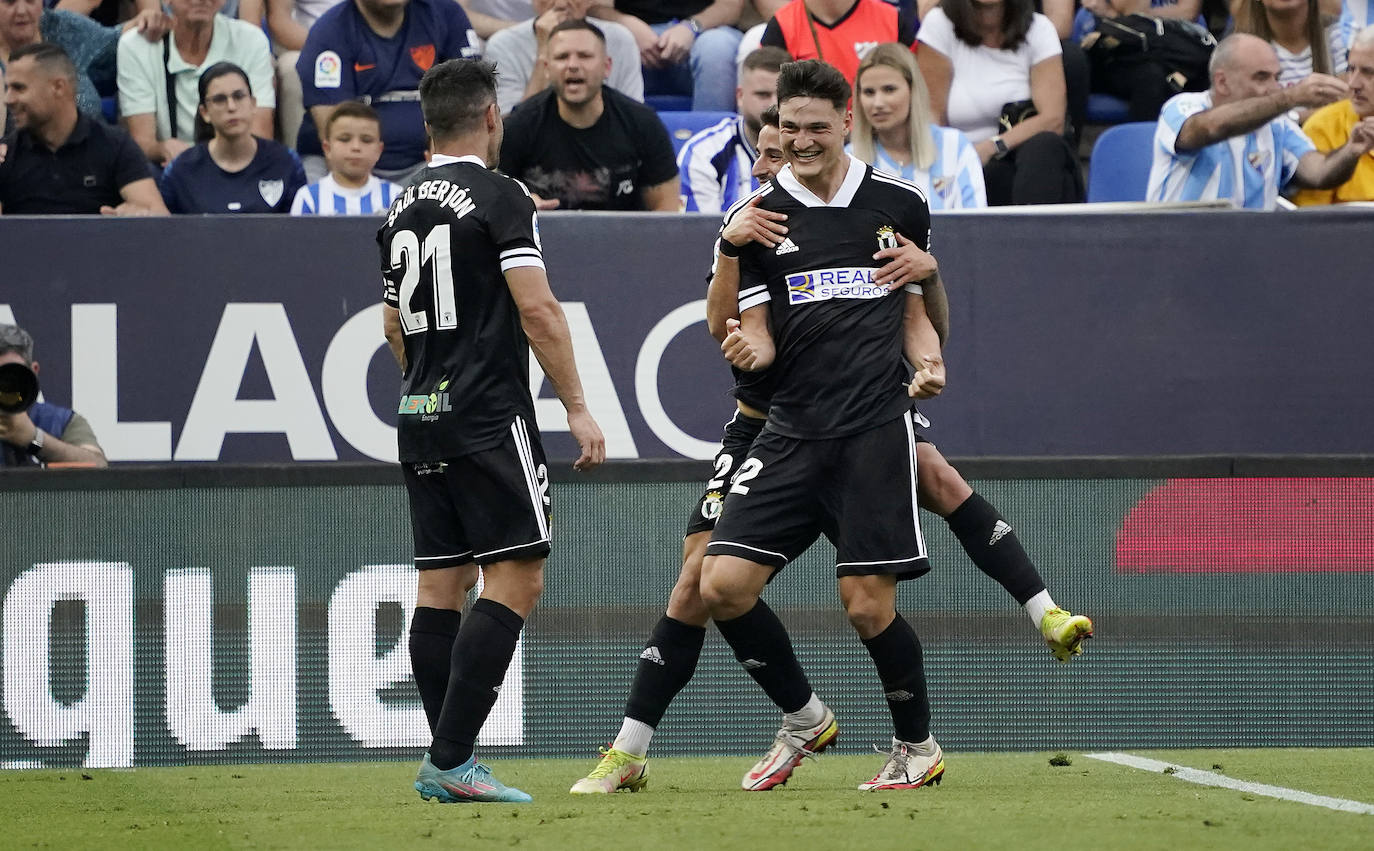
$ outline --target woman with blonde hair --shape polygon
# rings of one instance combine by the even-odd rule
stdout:
[[[1342,76],[1346,70],[1346,48],[1338,21],[1324,24],[1318,0],[1239,0],[1234,11],[1236,32],[1255,35],[1274,45],[1280,61],[1279,84],[1284,87],[1295,85],[1313,73]]]
[[[988,206],[980,157],[971,142],[960,131],[934,124],[926,86],[910,49],[898,43],[887,43],[870,50],[857,69],[855,88],[856,100],[850,150],[858,159],[918,185],[926,195],[931,209],[961,209]]]

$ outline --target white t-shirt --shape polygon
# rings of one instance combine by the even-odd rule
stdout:
[[[292,11],[293,19],[308,30],[319,17],[339,2],[339,0],[295,0]]]
[[[117,75],[120,112],[125,116],[156,114],[157,139],[164,140],[171,135],[165,76],[169,70],[173,74],[177,105],[177,138],[194,143],[194,121],[199,101],[199,79],[202,71],[219,62],[226,61],[236,64],[246,73],[259,108],[275,108],[274,68],[267,38],[260,27],[216,14],[207,57],[199,66],[192,66],[182,59],[172,35],[168,61],[164,71],[162,42],[150,43],[138,32],[131,30],[122,34],[117,49]]]
[[[956,37],[951,21],[938,6],[927,14],[918,33],[919,41],[946,56],[952,64],[952,78],[947,103],[947,125],[961,131],[975,144],[998,134],[998,119],[1005,104],[1030,98],[1030,71],[1033,66],[1062,52],[1058,36],[1053,24],[1042,14],[1036,13],[1025,40],[1016,51],[969,45]]]

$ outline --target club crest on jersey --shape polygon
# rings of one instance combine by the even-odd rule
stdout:
[[[723,495],[718,491],[714,490],[707,493],[704,498],[700,510],[703,518],[709,520],[714,520],[718,519],[722,511],[723,505]]]
[[[430,422],[437,420],[440,414],[452,411],[450,394],[445,392],[450,382],[446,379],[441,381],[435,391],[429,394],[419,394],[405,395],[401,397],[398,411],[398,415],[415,415],[420,417],[421,421]]]
[[[432,43],[426,45],[414,46],[410,48],[410,55],[414,64],[423,71],[428,71],[433,66],[436,56],[435,47]]]
[[[262,180],[258,181],[258,187],[260,195],[267,204],[271,207],[275,207],[282,198],[284,191],[284,181],[280,179],[273,180]]]
[[[895,234],[895,229],[891,226],[883,226],[876,231],[878,245],[880,250],[891,248],[898,248],[898,243]]]

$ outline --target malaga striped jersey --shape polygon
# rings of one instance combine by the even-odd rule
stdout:
[[[372,175],[364,186],[356,189],[340,186],[331,175],[327,175],[321,181],[303,186],[296,194],[291,211],[291,215],[377,215],[384,214],[401,191],[401,186]]]
[[[722,121],[697,133],[686,142],[677,157],[685,210],[720,213],[758,188],[758,182],[750,175],[756,158],[755,146],[747,140],[743,117],[737,116]]]
[[[1339,27],[1341,43],[1347,49],[1354,37],[1361,29],[1374,23],[1374,15],[1371,15],[1371,7],[1374,7],[1374,0],[1342,0],[1342,12],[1339,22]]]
[[[1276,207],[1279,191],[1293,176],[1301,157],[1316,148],[1291,119],[1281,116],[1248,134],[1233,137],[1194,151],[1178,152],[1175,147],[1180,130],[1187,118],[1212,107],[1210,92],[1178,94],[1166,103],[1158,120],[1147,197],[1151,201],[1229,200],[1239,208],[1271,210]]]
[[[872,164],[875,169],[900,177],[919,186],[925,194],[931,210],[946,210],[980,208],[988,206],[981,159],[973,145],[963,133],[952,128],[931,125],[929,129],[934,139],[937,156],[929,169],[922,169],[911,163],[898,165],[880,144],[875,144],[875,160]],[[852,152],[852,144],[845,149]]]

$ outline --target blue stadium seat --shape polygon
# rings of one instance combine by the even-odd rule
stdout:
[[[118,116],[118,101],[117,96],[110,96],[101,99],[102,112],[106,121],[112,124],[116,123]]]
[[[659,117],[667,129],[672,140],[675,154],[677,154],[689,139],[697,132],[718,123],[724,119],[734,117],[737,113],[720,111],[670,111],[660,113]]]
[[[1133,122],[1113,126],[1104,131],[1094,144],[1089,165],[1089,183],[1087,197],[1088,202],[1145,201],[1153,154],[1153,144],[1157,124],[1153,122]]]
[[[1088,101],[1086,109],[1086,116],[1088,124],[1102,124],[1113,125],[1129,121],[1129,103],[1121,98],[1105,94],[1093,93],[1088,96]]]
[[[692,96],[686,95],[656,94],[658,95],[646,95],[644,103],[659,112],[680,111],[690,111],[692,107]]]

